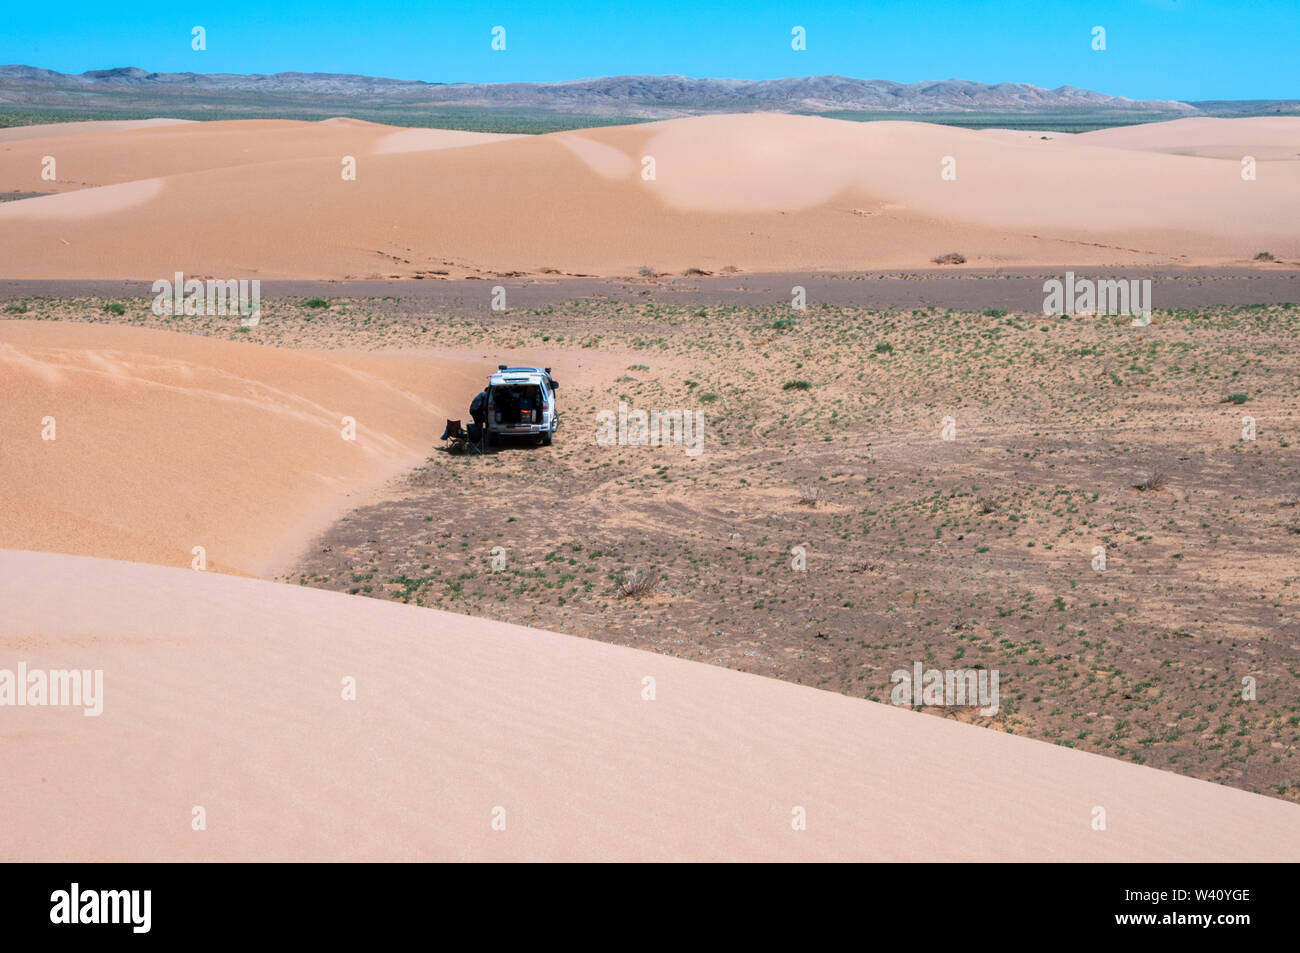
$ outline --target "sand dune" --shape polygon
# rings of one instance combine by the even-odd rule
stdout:
[[[0,130],[0,143],[15,142],[30,139],[46,139],[104,133],[110,131],[156,128],[162,126],[185,124],[195,122],[191,120],[157,118],[141,120],[110,120],[69,122],[6,127]]]
[[[334,593],[190,571],[76,557],[0,551],[0,667],[103,669],[103,713],[89,718],[79,709],[5,709],[4,761],[21,767],[0,788],[3,860],[483,859],[1290,860],[1300,854],[1300,808],[1284,802],[1063,748],[778,681],[547,632]],[[356,679],[356,701],[341,700],[346,677]],[[193,808],[205,811],[206,831],[192,830]],[[1091,827],[1096,807],[1106,809],[1106,831]],[[806,830],[793,830],[794,809],[806,811]],[[642,699],[645,678],[654,678],[654,701]],[[504,809],[505,831],[491,827],[496,809]]]
[[[39,204],[28,209],[28,221],[59,221],[75,223],[92,217],[125,210],[148,203],[162,192],[163,178],[151,178],[123,182],[118,184],[56,194],[43,197]]]
[[[257,165],[309,158],[328,158],[339,169],[343,155],[365,156],[375,152],[419,152],[508,139],[512,136],[433,129],[403,129],[352,119],[335,119],[316,122],[281,120],[252,120],[205,122],[146,121],[138,126],[115,122],[56,125],[0,130],[0,191],[33,192],[73,191],[155,177],[178,176],[213,169]],[[55,159],[56,180],[42,179],[42,160],[47,154]]]
[[[115,326],[0,322],[0,427],[7,451],[0,458],[0,546],[81,553],[183,566],[191,564],[193,546],[205,546],[209,569],[261,575],[344,508],[350,497],[425,458],[450,407],[459,409],[481,373],[459,363],[282,351],[185,335]],[[356,419],[356,441],[342,439],[343,417]],[[43,419],[54,417],[55,440],[42,440]]]
[[[924,267],[937,254],[960,250],[972,265],[1211,264],[1249,259],[1262,249],[1284,258],[1300,257],[1300,157],[1300,119],[1185,120],[1046,140],[903,122],[858,123],[782,114],[702,117],[538,136],[492,138],[432,130],[398,130],[366,123],[219,122],[86,134],[60,140],[32,139],[0,145],[0,191],[40,191],[40,155],[59,153],[61,185],[80,189],[76,198],[38,198],[0,205],[0,269],[5,277],[154,278],[180,271],[229,277],[489,276],[554,268],[567,273],[625,276],[644,266],[675,272],[685,269],[767,271]],[[163,186],[148,200],[119,206],[82,187],[158,178]],[[1256,181],[1242,181],[1239,159],[1255,153],[1263,165]],[[355,182],[341,177],[343,155],[357,158]],[[955,160],[956,180],[940,178],[944,157]],[[643,178],[646,157],[654,158],[654,179]]]
[[[1246,120],[1200,117],[1161,123],[1116,127],[1080,134],[1077,138],[1080,143],[1115,148],[1237,160],[1249,155],[1259,160],[1300,160],[1300,139],[1295,118],[1289,117],[1259,117]]]
[[[616,355],[570,360],[521,350],[496,353],[291,351],[175,333],[112,325],[3,321],[0,329],[0,545],[188,567],[194,546],[204,546],[208,570],[264,576],[293,559],[302,545],[388,479],[429,457],[448,418],[468,419],[466,406],[498,361],[555,363],[557,377],[578,384],[612,376],[628,362]],[[344,417],[355,419],[356,440],[343,439]],[[46,416],[54,418],[54,440],[41,439]]]
[[[452,130],[416,128],[391,132],[373,144],[372,150],[374,154],[385,154],[430,151],[467,146],[518,138],[513,135],[469,132]]]

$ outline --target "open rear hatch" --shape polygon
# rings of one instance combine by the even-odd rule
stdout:
[[[498,385],[493,388],[491,398],[494,423],[505,427],[529,426],[542,423],[542,401],[541,388],[533,384],[518,384],[516,385]]]

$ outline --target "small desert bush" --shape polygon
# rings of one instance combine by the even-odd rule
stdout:
[[[321,298],[315,297],[305,300],[302,305],[307,308],[318,309],[329,308],[329,302]]]
[[[118,316],[121,316],[125,314],[125,306],[120,303],[114,302],[105,305],[103,310]]]
[[[811,383],[805,380],[793,380],[786,382],[783,386],[783,390],[808,390],[812,387]]]
[[[824,502],[825,498],[822,488],[815,485],[806,485],[801,487],[799,499],[797,500],[798,504],[808,506],[815,506],[820,502]]]
[[[1248,395],[1244,393],[1234,393],[1226,396],[1222,402],[1224,403],[1243,404],[1250,400]]]
[[[631,598],[638,599],[652,594],[657,590],[660,580],[658,576],[643,575],[636,569],[632,569],[616,590],[617,598]]]
[[[1267,262],[1276,260],[1274,254],[1264,251],[1254,255],[1254,261],[1263,261]]]
[[[1158,491],[1166,487],[1167,479],[1165,475],[1162,471],[1155,471],[1134,485],[1134,488],[1142,492],[1153,491]]]
[[[958,252],[950,252],[935,257],[931,260],[937,264],[962,264],[966,263],[966,259],[964,255]]]
[[[682,273],[684,277],[700,277],[709,276],[713,273],[702,269],[693,267],[685,270]]]
[[[25,302],[7,305],[4,309],[6,313],[18,314],[27,313],[28,309]]]

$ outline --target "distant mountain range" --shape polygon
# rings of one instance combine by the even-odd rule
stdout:
[[[276,95],[381,96],[390,101],[470,106],[515,106],[599,112],[636,110],[650,116],[731,110],[825,111],[838,109],[904,111],[1105,109],[1182,112],[1195,111],[1189,104],[1169,101],[1135,101],[1069,86],[1048,90],[1020,83],[985,84],[957,79],[909,84],[835,76],[823,76],[768,80],[697,79],[679,76],[620,76],[551,83],[447,84],[388,79],[345,74],[289,73],[240,75],[232,74],[153,73],[132,67],[68,74],[27,66],[3,66],[0,72],[6,98],[14,86],[50,93],[143,90],[166,92],[254,93]]]
[[[251,115],[306,117],[342,114],[422,125],[435,124],[440,115],[466,111],[587,117],[596,121],[661,119],[706,113],[768,111],[821,114],[913,114],[913,118],[934,118],[940,115],[1111,116],[1121,122],[1188,116],[1296,112],[1296,103],[1199,104],[1165,100],[1133,100],[1069,86],[1049,90],[1022,83],[987,84],[956,79],[911,84],[836,76],[820,76],[756,81],[672,76],[619,76],[550,83],[442,84],[342,74],[301,73],[251,74],[154,73],[131,67],[66,74],[30,66],[1,66],[0,71],[0,112],[103,113],[173,115],[185,118],[217,118]]]

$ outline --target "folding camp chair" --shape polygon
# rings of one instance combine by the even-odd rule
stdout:
[[[469,426],[468,430],[462,427],[461,420],[448,420],[443,436],[445,451],[453,453],[471,453],[480,455],[484,452],[485,434],[486,428],[481,425],[473,423]]]
[[[460,420],[447,420],[445,429],[441,439],[444,441],[444,449],[449,452],[458,453],[464,451],[468,442],[468,434],[463,428]]]
[[[465,432],[466,436],[465,449],[471,453],[482,455],[486,447],[487,428],[484,424],[476,423],[471,423]]]

